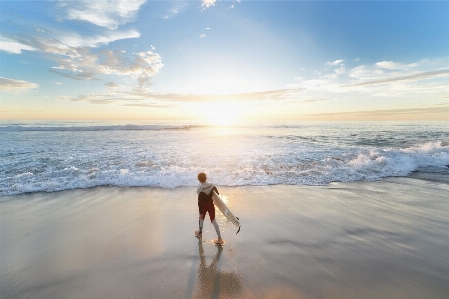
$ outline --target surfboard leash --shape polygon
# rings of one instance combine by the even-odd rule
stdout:
[[[236,236],[238,234],[241,228],[241,226],[239,226],[239,228],[237,232],[236,231]],[[240,220],[238,219],[240,218],[236,217],[237,220]]]

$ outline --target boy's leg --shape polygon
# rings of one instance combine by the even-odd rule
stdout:
[[[203,225],[204,221],[204,216],[200,215],[199,220],[199,234],[202,234]]]
[[[204,213],[207,211],[203,211],[205,212],[201,212],[199,216],[199,230],[197,231],[195,231],[195,236],[199,238],[203,237],[202,236],[202,231],[205,215]]]
[[[215,218],[212,222],[213,225],[217,234],[219,240],[220,238],[221,240],[221,236],[218,224]]]
[[[220,243],[219,244],[223,243],[221,236],[219,227],[217,222],[215,218],[215,207],[212,201],[211,203],[208,207],[208,210],[211,222],[213,225],[217,234],[218,239],[216,243]]]

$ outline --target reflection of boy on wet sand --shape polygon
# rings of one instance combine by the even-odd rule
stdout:
[[[199,231],[195,231],[195,236],[201,239],[202,237],[202,230],[205,217],[206,213],[209,213],[210,220],[214,227],[218,237],[218,240],[214,241],[217,244],[223,244],[218,224],[215,218],[215,207],[212,198],[214,190],[218,195],[219,193],[217,189],[212,183],[206,183],[207,177],[205,173],[198,173],[198,179],[201,183],[197,190],[198,197],[199,217]]]
[[[235,297],[241,290],[241,283],[240,278],[237,274],[229,272],[217,270],[218,265],[223,247],[221,246],[216,246],[217,252],[211,264],[207,266],[203,248],[203,241],[198,242],[199,249],[200,263],[198,267],[198,292],[196,298],[220,298],[224,296],[231,298]]]

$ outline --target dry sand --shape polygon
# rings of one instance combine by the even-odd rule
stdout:
[[[241,219],[242,229],[240,233],[220,215],[218,219],[226,243],[224,247],[216,246],[210,241],[217,237],[210,221],[205,221],[204,242],[200,242],[193,236],[198,224],[195,188],[162,189],[105,187],[49,193],[38,193],[0,198],[0,298],[346,298],[448,298],[449,288],[449,176],[417,175],[406,178],[390,178],[378,182],[334,183],[326,187],[279,186],[219,188],[235,214]]]

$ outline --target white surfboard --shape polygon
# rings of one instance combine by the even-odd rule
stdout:
[[[239,218],[235,217],[233,214],[221,198],[214,190],[212,198],[216,207],[224,214],[227,219],[239,228],[236,234],[240,231],[240,227]]]

